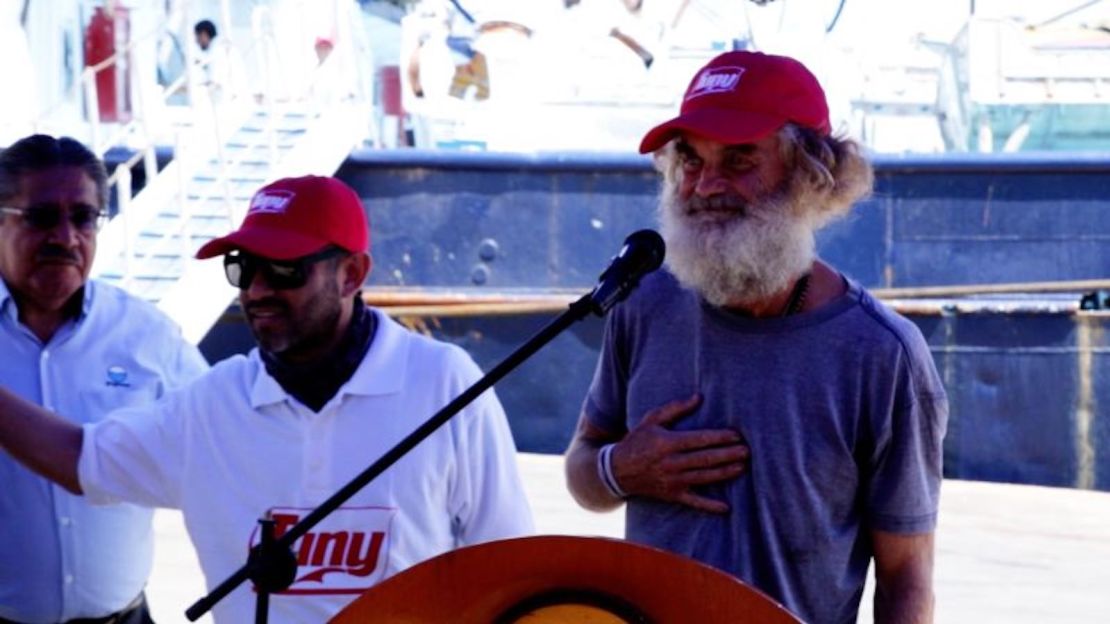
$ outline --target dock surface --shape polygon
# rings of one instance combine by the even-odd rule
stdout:
[[[935,584],[937,600],[936,623],[1080,624],[1110,621],[1110,493],[1032,486],[948,480],[943,483],[937,541]],[[538,533],[619,537],[623,530],[623,512],[598,514],[581,510],[565,489],[561,456],[521,453],[519,457],[524,484],[534,511]],[[204,583],[179,512],[160,510],[156,515],[157,551],[153,575],[147,593],[155,620],[162,624],[185,622],[184,610],[204,594]],[[871,589],[869,585],[858,621],[871,623]],[[207,615],[201,622],[212,622]]]

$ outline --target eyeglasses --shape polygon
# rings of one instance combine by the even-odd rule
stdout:
[[[306,284],[313,264],[323,260],[344,254],[346,250],[336,247],[330,247],[319,252],[293,260],[285,261],[270,260],[239,251],[233,251],[224,256],[224,267],[227,280],[234,287],[244,290],[249,288],[256,274],[261,271],[265,277],[267,284],[277,290],[287,290],[301,288]]]
[[[48,206],[25,208],[20,208],[0,206],[0,212],[20,216],[24,224],[33,229],[43,232],[53,230],[66,218],[74,228],[87,233],[98,231],[108,219],[104,211],[90,206],[76,205],[67,211],[59,206]]]

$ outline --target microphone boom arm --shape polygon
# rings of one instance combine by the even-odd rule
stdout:
[[[640,277],[658,267],[663,258],[663,243],[658,234],[650,230],[642,230],[629,235],[624,246],[601,277],[600,283],[590,292],[569,305],[568,309],[552,321],[483,376],[287,531],[274,539],[264,539],[248,562],[187,609],[185,615],[191,621],[196,621],[246,580],[251,579],[260,587],[256,622],[264,622],[266,609],[263,605],[268,593],[284,590],[293,582],[293,574],[269,574],[265,562],[290,562],[292,544],[454,416],[568,327],[592,313],[602,316],[636,286]],[[286,575],[287,580],[273,580]]]

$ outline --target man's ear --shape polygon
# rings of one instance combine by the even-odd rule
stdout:
[[[343,297],[348,297],[359,291],[372,270],[373,260],[367,252],[349,255],[341,260],[340,269],[340,285]]]

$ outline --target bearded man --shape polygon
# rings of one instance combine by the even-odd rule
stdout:
[[[580,505],[599,512],[625,504],[627,538],[692,557],[732,574],[768,594],[810,623],[855,623],[871,559],[875,564],[875,621],[880,622],[930,622],[933,610],[932,567],[948,401],[925,342],[915,326],[874,299],[864,288],[815,256],[814,234],[869,192],[874,176],[857,143],[831,135],[825,95],[814,75],[792,58],[733,51],[718,56],[696,74],[686,92],[679,116],[649,131],[639,150],[653,153],[664,178],[658,215],[668,247],[668,269],[646,277],[637,291],[609,317],[597,370],[566,458],[568,486]]]

